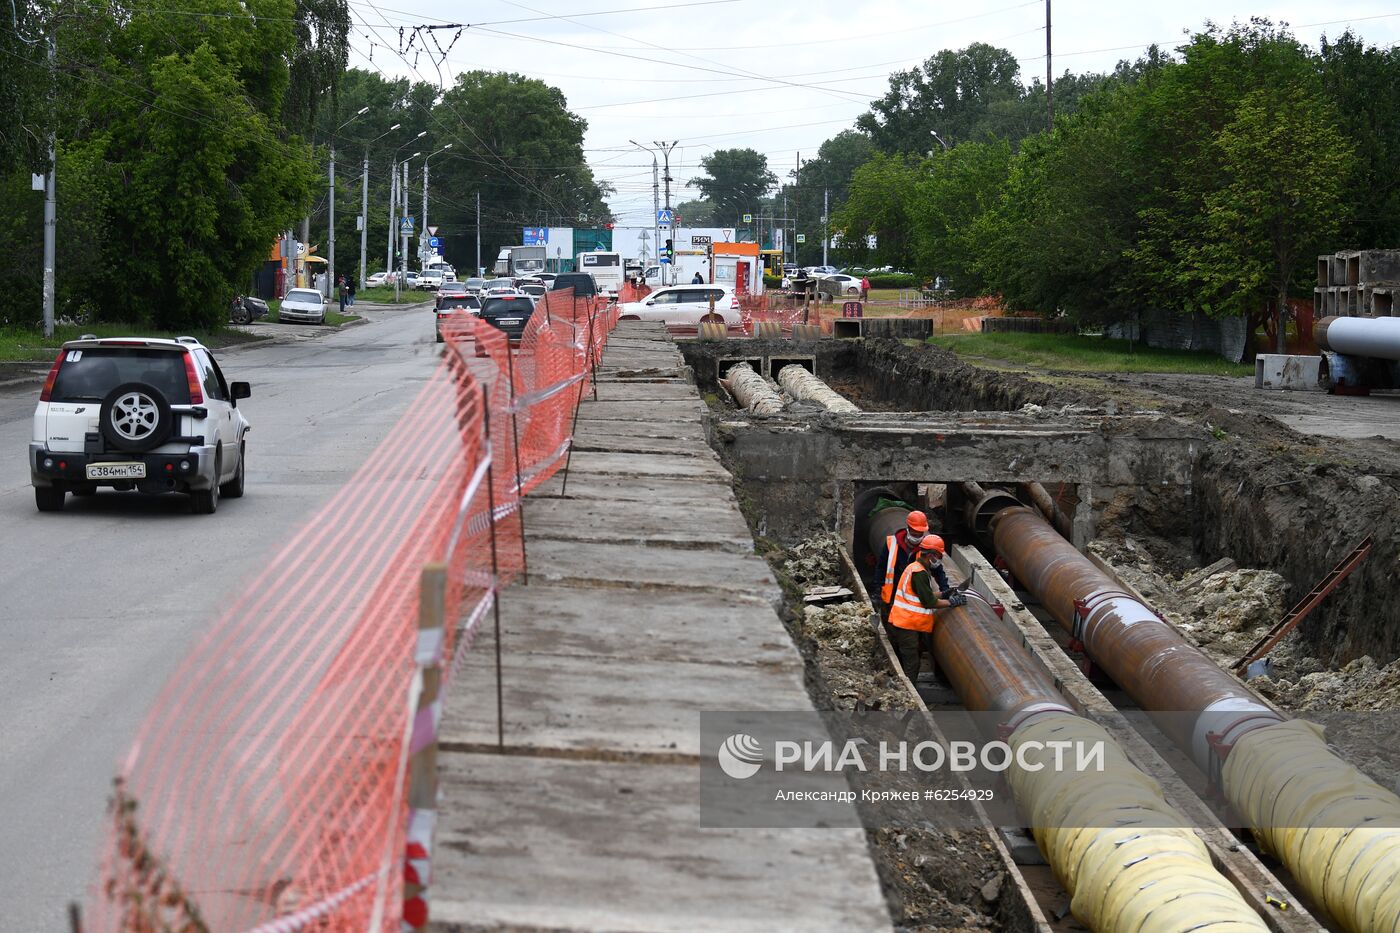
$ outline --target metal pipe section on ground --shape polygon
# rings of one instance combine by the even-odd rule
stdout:
[[[1366,318],[1328,316],[1315,323],[1313,331],[1314,339],[1319,348],[1346,355],[1389,360],[1400,360],[1400,318],[1392,317]]]
[[[996,549],[1014,574],[1084,649],[1085,653],[1146,710],[1189,714],[1164,720],[1163,728],[1218,784],[1225,797],[1246,820],[1263,846],[1285,864],[1310,897],[1345,929],[1359,933],[1393,933],[1400,928],[1400,799],[1327,750],[1320,728],[1302,721],[1285,722],[1250,690],[1220,668],[1155,613],[1077,551],[1031,509],[1015,508],[998,513],[992,525]]]
[[[796,400],[813,402],[821,405],[830,411],[840,413],[858,413],[862,410],[849,400],[835,391],[800,364],[788,364],[779,370],[777,381],[780,386]]]
[[[738,363],[729,369],[721,381],[739,405],[752,415],[768,415],[782,413],[784,406],[781,397],[764,378],[760,375],[747,363]]]
[[[1206,846],[1185,820],[1167,803],[1157,782],[1137,769],[1103,727],[1078,716],[1066,705],[1050,678],[1016,641],[987,604],[973,594],[965,607],[939,611],[933,634],[934,651],[940,666],[969,710],[1003,712],[1014,757],[1006,776],[1016,801],[1032,827],[1038,846],[1070,895],[1073,914],[1095,931],[1132,931],[1136,933],[1179,933],[1183,930],[1262,931],[1269,929],[1213,864]],[[1102,770],[1057,769],[1052,762],[1054,742],[1069,742],[1074,747],[1104,749]]]
[[[1059,533],[1067,539],[1072,539],[1072,526],[1069,518],[1060,508],[1042,484],[1038,482],[1024,482],[1019,484],[1020,488],[1046,519],[1051,522]]]

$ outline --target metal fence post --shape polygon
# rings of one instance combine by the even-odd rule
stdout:
[[[441,670],[444,641],[445,603],[447,568],[442,562],[425,565],[421,574],[416,658],[418,695],[413,726],[410,733],[410,755],[408,765],[408,790],[409,820],[406,837],[403,919],[405,926],[414,929],[425,928],[428,918],[427,892],[431,879],[431,864],[438,795],[437,755],[438,729],[441,718]]]

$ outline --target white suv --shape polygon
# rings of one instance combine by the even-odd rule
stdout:
[[[210,351],[193,338],[98,338],[87,336],[64,344],[45,381],[34,416],[29,461],[38,510],[61,511],[67,492],[86,497],[103,485],[150,494],[179,492],[188,493],[194,513],[215,513],[220,497],[241,498],[245,479],[245,434],[251,429],[236,402],[251,395],[248,382],[227,383]]]

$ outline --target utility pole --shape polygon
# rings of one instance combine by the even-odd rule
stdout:
[[[653,202],[654,246],[659,268],[660,249],[662,242],[660,235],[660,189],[658,160],[653,152]],[[643,269],[643,284],[645,284],[645,269]],[[657,273],[660,274],[660,268]]]
[[[427,239],[426,235],[428,211],[428,195],[429,173],[428,160],[426,157],[423,166],[423,180],[422,209],[418,224],[418,254],[420,262],[420,272],[422,271],[426,257],[426,245]]]
[[[328,208],[329,212],[328,221],[328,289],[336,289],[335,260],[335,196],[336,192],[335,183],[335,151],[333,145],[330,150],[329,173]]]
[[[664,167],[664,173],[663,177],[665,198],[665,208],[669,213],[671,210],[671,203],[670,184],[672,180],[669,167],[669,155],[679,141],[673,141],[666,143],[653,141],[653,145],[657,146],[663,153]],[[674,255],[670,263],[669,276],[671,285],[676,284],[676,265]],[[676,228],[673,222],[671,228],[674,236]]]
[[[801,197],[800,178],[801,161],[800,152],[798,152],[796,162],[795,181],[794,185],[797,195],[794,201],[793,212],[794,246],[794,263],[801,266],[797,237],[800,233],[800,226],[799,222]]]
[[[394,272],[393,254],[395,238],[394,222],[395,218],[397,198],[397,162],[391,162],[390,178],[391,182],[388,227],[386,239],[386,257],[385,270],[389,273]]]
[[[360,229],[360,255],[358,284],[361,288],[365,286],[366,275],[368,212],[368,180],[369,150],[367,145],[362,167],[362,206],[359,225]]]
[[[829,189],[824,188],[822,221],[823,229],[822,256],[822,266],[827,265],[828,255],[828,242],[829,238],[827,229],[829,206]]]
[[[1046,70],[1047,112],[1048,129],[1053,132],[1054,117],[1053,96],[1052,52],[1051,29],[1051,0],[1046,0],[1045,12],[1046,16],[1046,59],[1047,63]]]
[[[410,175],[409,168],[409,163],[416,153],[407,158],[403,164],[403,175],[400,187],[402,194],[402,220],[408,219],[409,203],[408,196]],[[409,236],[406,228],[401,222],[401,256],[400,260],[401,274],[400,278],[405,278],[408,270],[407,254]]]
[[[481,218],[480,195],[479,190],[476,193],[476,270],[475,275],[479,277],[482,273],[481,258]]]
[[[44,252],[43,291],[43,331],[45,337],[53,337],[55,327],[56,187],[56,129],[51,126],[48,142],[49,165],[44,184],[45,197],[43,216],[43,248]],[[48,56],[51,76],[56,73],[56,40],[51,33],[48,44]]]

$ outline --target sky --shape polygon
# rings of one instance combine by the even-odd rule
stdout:
[[[350,65],[398,76],[450,84],[456,73],[477,68],[512,71],[547,82],[564,92],[570,110],[586,120],[585,154],[597,177],[617,190],[608,200],[620,224],[646,225],[652,221],[652,155],[631,144],[678,141],[671,158],[673,204],[699,195],[687,182],[703,172],[699,161],[716,148],[749,147],[766,154],[774,173],[785,178],[800,157],[813,157],[822,141],[845,129],[887,89],[889,73],[915,66],[942,48],[961,48],[977,40],[1008,49],[1019,58],[1024,83],[1046,72],[1045,0],[980,0],[970,3],[882,0],[594,0],[348,0],[354,20]],[[1316,47],[1319,36],[1337,37],[1349,27],[1372,45],[1400,44],[1400,4],[1342,0],[1326,4],[1177,0],[1171,4],[1052,0],[1053,73],[1109,70],[1121,59],[1134,59],[1152,42],[1171,49],[1208,21],[1224,24],[1256,16],[1289,23],[1297,37]],[[451,23],[469,27],[434,30],[428,46],[435,54],[399,54],[400,28]]]

